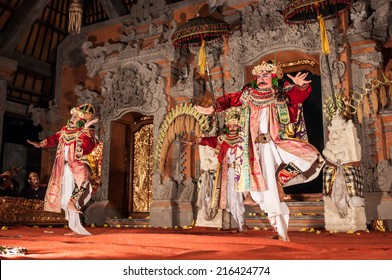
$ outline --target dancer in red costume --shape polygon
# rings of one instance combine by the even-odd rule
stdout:
[[[291,119],[289,112],[279,107],[276,95],[277,93],[274,80],[283,76],[280,68],[269,62],[263,62],[253,69],[252,73],[255,77],[254,82],[246,87],[241,91],[224,95],[216,100],[213,106],[205,108],[198,106],[194,106],[198,111],[208,115],[225,110],[231,107],[241,107],[241,118],[240,123],[241,127],[240,136],[244,141],[238,144],[236,155],[235,182],[235,192],[250,192],[253,199],[268,215],[270,223],[276,230],[280,240],[289,241],[288,231],[289,215],[289,210],[284,200],[289,198],[284,194],[283,187],[309,181],[317,177],[324,163],[319,152],[307,142],[293,139],[285,140],[280,138],[281,126],[279,121]],[[298,73],[295,77],[287,75],[295,84],[285,84],[285,91],[288,96],[296,96],[288,101],[302,102],[311,92],[310,81],[305,80],[308,74]]]
[[[63,128],[55,134],[39,142],[27,141],[37,148],[49,148],[57,146],[56,158],[55,159],[45,198],[44,210],[54,212],[60,212],[63,208],[70,227],[74,233],[86,235],[91,235],[81,224],[79,214],[81,213],[80,209],[88,202],[91,197],[92,188],[89,179],[89,168],[85,161],[85,156],[92,152],[98,143],[90,126],[99,120],[93,119],[95,112],[94,107],[90,104],[84,104],[71,109],[71,117]]]
[[[235,155],[237,147],[238,139],[240,112],[235,108],[226,111],[226,127],[227,131],[224,135],[209,137],[202,137],[198,139],[198,145],[205,145],[216,149],[217,158],[219,163],[213,190],[212,197],[211,208],[224,209],[231,213],[238,225],[240,233],[245,230],[244,225],[244,217],[245,209],[243,201],[243,194],[239,192],[234,192],[235,170]]]

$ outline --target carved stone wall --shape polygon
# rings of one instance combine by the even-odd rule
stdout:
[[[354,1],[350,14],[351,23],[347,31],[347,38],[351,48],[352,52],[350,60],[352,86],[352,91],[359,91],[369,83],[370,79],[382,79],[381,71],[384,71],[383,66],[387,64],[384,60],[381,50],[386,41],[391,40],[392,30],[391,26],[392,18],[392,6],[390,1],[371,0],[373,1]],[[377,165],[387,159],[379,155],[378,151],[385,148],[380,140],[381,122],[381,118],[376,109],[372,107],[372,113],[364,117],[359,124],[359,137],[361,141],[362,149],[362,164],[365,182],[365,191],[369,192],[380,191],[380,187],[377,182],[378,170]],[[359,105],[363,108],[363,104]]]

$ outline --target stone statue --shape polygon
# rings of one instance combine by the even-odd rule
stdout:
[[[323,189],[325,212],[325,224],[326,229],[335,231],[362,230],[366,230],[366,219],[364,209],[363,179],[360,164],[360,159],[361,151],[359,141],[356,130],[351,120],[346,121],[335,115],[329,127],[329,139],[322,154],[326,157],[326,162],[323,179],[324,180]]]

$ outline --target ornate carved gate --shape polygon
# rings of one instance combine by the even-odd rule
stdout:
[[[131,175],[129,195],[129,213],[146,213],[150,212],[150,207],[152,200],[152,185],[153,163],[153,129],[152,118],[144,118],[136,124],[132,132],[131,149],[131,166],[130,171]]]

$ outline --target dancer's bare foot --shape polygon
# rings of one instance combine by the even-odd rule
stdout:
[[[278,182],[277,185],[279,198],[281,203],[282,202],[288,201],[292,199],[291,195],[287,194],[285,194],[284,190],[282,185]]]
[[[270,238],[273,239],[278,240],[286,242],[290,242],[290,239],[287,233],[286,234],[286,238],[285,238],[277,233],[277,230],[275,229],[276,234]]]
[[[278,239],[281,241],[288,242],[290,242],[290,237],[289,239],[288,234],[286,238],[283,237],[279,235]]]
[[[254,206],[258,206],[258,205],[252,198],[250,194],[249,192],[243,202],[245,204],[243,205]]]
[[[67,205],[68,210],[75,213],[83,213],[78,209],[77,209],[74,203],[70,201]]]

